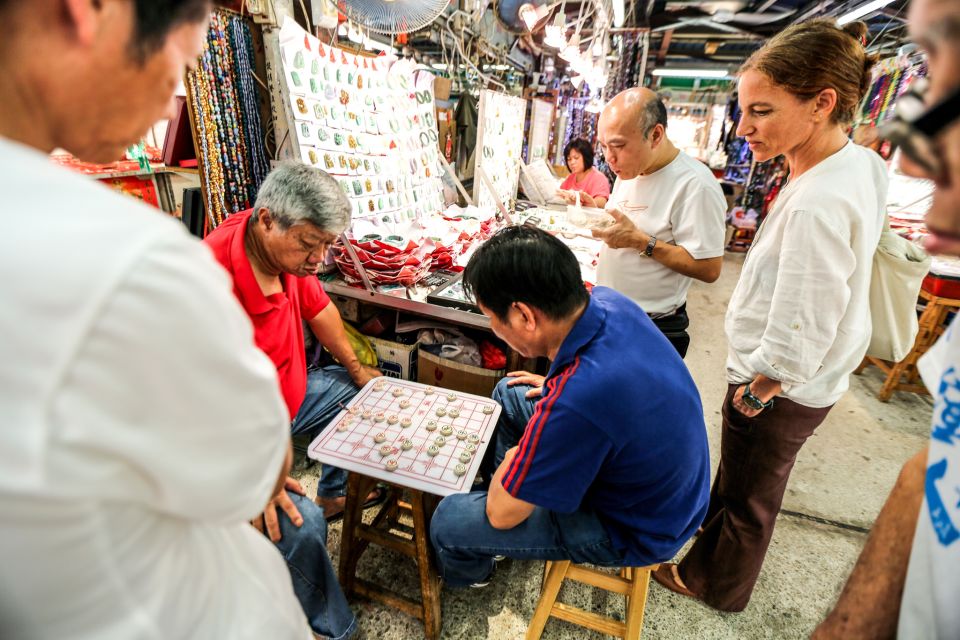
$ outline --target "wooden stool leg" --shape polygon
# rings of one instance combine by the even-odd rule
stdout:
[[[639,640],[642,628],[650,576],[650,568],[641,569],[637,568],[632,570],[633,576],[633,581],[627,596],[625,640]]]
[[[542,594],[553,562],[548,560],[545,561],[540,590],[541,595]]]
[[[621,578],[628,580],[633,580],[634,575],[636,571],[631,567],[622,567],[619,573]],[[628,591],[625,595],[625,606],[624,604],[625,617],[629,614],[630,606],[630,592]]]
[[[558,595],[565,575],[571,564],[569,560],[551,562],[545,583],[537,606],[529,625],[526,636],[526,640],[539,640],[549,617]]]
[[[362,550],[354,536],[357,527],[362,520],[363,502],[370,488],[376,482],[356,473],[348,475],[347,492],[341,538],[339,573],[340,582],[345,594],[350,595],[353,591],[357,564]]]
[[[440,636],[441,622],[439,582],[434,566],[428,539],[428,524],[424,504],[424,494],[420,491],[411,490],[411,501],[418,568],[421,586],[425,635],[428,640],[436,640]]]
[[[894,364],[891,368],[889,373],[878,395],[878,399],[883,402],[887,402],[892,396],[901,382],[901,377],[909,365],[910,357],[899,363]]]
[[[869,358],[865,356],[853,373],[856,375],[860,375],[867,365],[868,366],[870,363]]]

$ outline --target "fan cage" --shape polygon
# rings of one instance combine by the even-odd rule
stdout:
[[[394,35],[402,33],[412,33],[423,29],[435,20],[449,4],[449,0],[327,0],[350,20],[363,28],[376,33]]]

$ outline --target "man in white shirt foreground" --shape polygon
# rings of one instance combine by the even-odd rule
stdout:
[[[689,345],[686,293],[693,278],[710,284],[719,278],[724,250],[726,204],[719,184],[705,165],[676,148],[666,136],[667,112],[662,100],[650,89],[634,88],[620,93],[607,104],[598,121],[598,138],[606,160],[617,177],[607,205],[617,223],[592,235],[605,241],[598,261],[597,284],[616,289],[639,304],[683,357]]]
[[[954,321],[948,331],[918,363],[923,379],[935,400],[930,445],[906,463],[883,508],[836,606],[812,635],[817,640],[840,638],[956,638],[960,630],[960,434],[957,417],[960,412],[960,331]],[[899,140],[904,151],[903,168],[936,181],[932,205],[925,218],[932,235],[926,246],[932,252],[960,256],[960,30],[960,0],[912,0],[908,22],[912,39],[922,45],[929,55],[929,86],[925,98],[927,114],[906,140]],[[925,129],[928,144],[918,144],[917,131]]]
[[[30,3],[0,0],[0,68],[0,188],[4,195],[0,241],[0,416],[0,637],[7,639],[262,638],[307,639],[313,636],[294,593],[284,560],[270,542],[248,524],[279,490],[290,464],[289,424],[272,362],[254,346],[251,325],[234,298],[227,275],[176,220],[50,163],[47,153],[59,146],[88,161],[111,162],[169,110],[174,89],[202,49],[209,7],[208,0],[37,0]]]

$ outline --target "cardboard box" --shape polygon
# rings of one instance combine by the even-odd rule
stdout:
[[[444,101],[449,100],[452,88],[452,80],[448,78],[437,76],[434,80],[434,91],[435,99]]]
[[[373,337],[367,336],[374,348],[380,361],[378,366],[385,376],[412,381],[417,380],[418,350],[418,343],[410,345]]]
[[[487,397],[491,395],[497,383],[505,374],[505,370],[491,370],[460,363],[452,360],[441,358],[421,349],[419,352],[417,382]]]

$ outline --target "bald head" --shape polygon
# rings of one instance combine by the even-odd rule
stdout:
[[[661,124],[665,129],[667,125],[667,114],[665,106],[659,96],[649,89],[637,87],[625,90],[615,96],[605,107],[600,117],[600,122],[609,122],[622,131],[630,130],[641,135],[646,138],[657,124]]]
[[[632,179],[640,175],[645,175],[668,163],[676,154],[676,149],[666,137],[667,114],[665,106],[655,92],[644,88],[632,88],[618,94],[607,104],[598,121],[597,136],[607,164],[617,177],[623,179]]]

